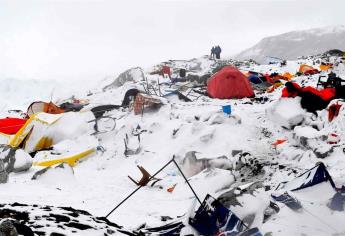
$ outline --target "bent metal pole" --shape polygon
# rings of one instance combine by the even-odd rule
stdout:
[[[170,164],[173,162],[176,166],[183,177],[187,183],[189,187],[200,204],[202,204],[202,203],[199,198],[196,194],[194,190],[185,176],[175,160],[175,156],[173,156],[173,158],[168,162],[160,169],[153,175],[149,178],[149,182],[151,180],[164,169]],[[125,202],[140,189],[144,186],[140,186],[138,187],[124,199],[115,207],[104,217],[107,218],[119,207]]]

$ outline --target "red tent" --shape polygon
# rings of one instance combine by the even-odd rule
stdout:
[[[254,93],[249,81],[244,74],[241,73],[237,68],[230,66],[226,66],[212,76],[207,85],[207,92],[210,97],[223,99],[236,98],[253,97]]]
[[[3,118],[5,119],[0,119],[0,131],[1,133],[10,134],[8,135],[16,134],[22,127],[25,124],[27,120],[26,119],[14,118]]]

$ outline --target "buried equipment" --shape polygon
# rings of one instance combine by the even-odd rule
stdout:
[[[155,176],[161,172],[163,170],[169,165],[172,163],[174,163],[177,168],[187,183],[189,187],[200,204],[201,206],[202,204],[202,203],[187,179],[180,168],[175,160],[175,156],[173,156],[173,158],[169,161],[160,169],[154,174],[153,175],[149,177],[148,181],[150,181],[155,178]],[[105,217],[106,218],[107,218],[119,207],[125,202],[140,189],[144,186],[138,186],[137,188],[124,199],[108,213]]]
[[[138,168],[142,174],[142,177],[138,182],[133,179],[132,177],[128,176],[128,178],[138,186],[145,186],[149,183],[150,179],[150,178],[154,180],[152,184],[150,185],[152,186],[161,179],[155,178],[156,177],[151,178],[151,176],[145,168],[141,166],[137,165]]]
[[[160,169],[156,173],[151,176],[142,166],[137,166],[143,175],[142,179],[138,182],[134,181],[129,175],[128,177],[139,186],[117,205],[104,217],[107,218],[118,208],[140,189],[147,184],[150,180],[157,179],[154,177],[172,163],[176,166],[179,171],[193,193],[200,205],[198,209],[195,213],[194,217],[189,219],[189,224],[194,227],[197,231],[203,235],[213,235],[216,233],[220,233],[226,235],[236,235],[242,231],[244,226],[247,230],[249,228],[245,223],[226,207],[222,205],[219,201],[208,194],[202,203],[192,187],[184,174],[175,160],[175,155],[170,161],[169,161]],[[179,222],[168,226],[170,227],[162,234],[157,233],[155,234],[159,235],[176,235],[175,233],[180,230],[183,226],[183,222]],[[259,232],[255,231],[257,236],[261,235]],[[161,233],[161,229],[157,231]]]

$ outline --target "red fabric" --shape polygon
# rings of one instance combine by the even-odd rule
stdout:
[[[207,85],[207,92],[210,97],[223,99],[236,98],[253,97],[254,93],[249,81],[237,68],[230,66],[226,66],[218,72],[212,76]]]
[[[335,92],[335,88],[328,88],[320,90],[317,89],[313,87],[309,86],[301,88],[297,83],[293,83],[294,87],[296,87],[299,91],[304,92],[310,92],[322,98],[323,100],[328,101],[332,100],[335,96],[336,90]],[[286,86],[282,91],[282,97],[294,97],[298,96],[298,94],[297,92],[291,93],[288,92]]]
[[[274,80],[267,74],[265,74],[264,77],[266,78],[267,82],[271,83],[272,85],[274,82]]]
[[[287,88],[285,86],[282,91],[282,97],[295,97],[299,94],[296,92],[291,92],[293,93],[288,92]],[[292,82],[292,83],[297,90],[301,90],[302,88],[296,83]]]
[[[317,90],[316,88],[309,86],[306,87],[301,90],[304,92],[310,92],[321,97],[323,100],[327,101],[332,100],[335,96],[335,88],[328,88],[320,90]]]
[[[319,73],[320,72],[316,69],[312,69],[305,71],[304,74],[307,75],[311,75]]]
[[[333,104],[329,107],[328,114],[328,118],[329,122],[330,122],[339,115],[339,112],[342,105],[338,104]]]
[[[27,120],[26,119],[14,118],[3,118],[5,119],[0,119],[0,131],[1,133],[10,134],[8,135],[16,134],[22,127],[25,124]]]
[[[162,76],[164,76],[164,74],[167,74],[169,77],[170,79],[171,75],[171,71],[169,66],[162,66],[161,72],[160,70]]]

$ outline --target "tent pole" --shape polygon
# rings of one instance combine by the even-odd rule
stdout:
[[[172,161],[176,166],[183,177],[187,183],[189,187],[200,204],[201,206],[202,204],[202,203],[198,196],[197,195],[187,179],[182,171],[176,162],[174,158],[176,156],[174,156],[172,160]]]
[[[140,186],[138,187],[130,194],[123,200],[114,208],[104,217],[107,218],[119,207],[125,202],[135,193],[144,186]],[[153,179],[154,177],[164,169],[172,162],[175,160],[173,159],[172,159],[167,163],[159,170],[153,175],[149,178],[149,181]]]

